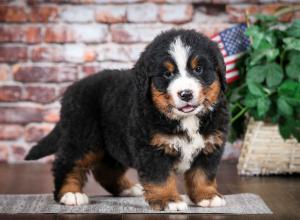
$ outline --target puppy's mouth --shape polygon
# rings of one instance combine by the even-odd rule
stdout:
[[[196,108],[197,110],[198,105],[192,105],[188,104],[184,106],[176,109],[178,109],[178,110],[184,113],[190,113],[194,111]]]

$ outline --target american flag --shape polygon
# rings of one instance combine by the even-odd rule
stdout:
[[[226,67],[226,79],[227,83],[231,83],[239,78],[239,73],[237,68],[236,67],[236,63],[237,61],[245,52],[250,45],[250,41],[248,37],[245,35],[245,31],[247,27],[246,24],[240,24],[235,26],[234,26],[212,36],[211,39],[212,40],[218,43],[219,48],[220,48],[223,55]]]

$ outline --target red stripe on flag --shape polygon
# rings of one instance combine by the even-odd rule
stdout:
[[[235,76],[228,78],[226,78],[226,82],[229,84],[230,84],[239,78],[239,75],[235,75]]]

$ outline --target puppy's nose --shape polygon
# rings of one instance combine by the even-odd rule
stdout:
[[[193,98],[193,92],[190,90],[181,90],[183,91],[179,91],[178,94],[179,98],[184,101],[188,102],[189,101]]]

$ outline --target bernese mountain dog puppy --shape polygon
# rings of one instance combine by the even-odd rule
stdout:
[[[226,203],[217,190],[216,177],[217,168],[222,154],[228,131],[229,116],[224,93],[226,85],[225,78],[225,67],[223,57],[218,48],[217,44],[211,41],[206,37],[192,30],[170,30],[159,35],[148,45],[132,69],[124,70],[105,70],[97,74],[85,78],[75,83],[68,88],[62,99],[61,117],[52,132],[31,149],[25,159],[33,160],[55,153],[55,159],[53,163],[53,172],[55,185],[54,196],[56,201],[66,205],[82,205],[88,203],[88,197],[83,193],[82,189],[87,179],[87,175],[90,170],[96,181],[114,196],[143,196],[152,208],[156,210],[184,210],[188,208],[176,188],[176,174],[180,173],[184,174],[187,194],[193,203],[203,207],[222,206]],[[141,184],[133,184],[125,175],[127,168],[136,168]]]

